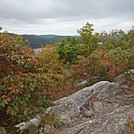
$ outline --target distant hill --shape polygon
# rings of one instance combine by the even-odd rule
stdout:
[[[67,36],[53,35],[52,34],[46,35],[29,35],[26,34],[22,35],[22,36],[24,40],[28,39],[30,43],[30,46],[33,48],[38,48],[42,46],[42,45],[51,44],[58,42],[64,39],[65,40],[69,37],[77,37],[75,36]]]

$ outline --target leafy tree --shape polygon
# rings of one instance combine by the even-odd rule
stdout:
[[[123,48],[126,49],[132,48],[134,45],[134,29],[131,30],[124,36],[122,40],[123,40]]]
[[[110,33],[106,33],[104,30],[101,34],[100,32],[101,42],[101,44],[105,44],[107,47],[112,46],[115,48],[118,47],[123,47],[123,40],[122,39],[125,35],[124,31],[122,30],[112,30]]]
[[[59,58],[64,64],[70,64],[68,65],[75,64],[78,62],[78,58],[76,58],[80,55],[82,55],[86,57],[90,55],[93,51],[97,49],[100,38],[99,39],[99,34],[97,33],[93,34],[94,29],[91,27],[94,25],[87,23],[86,25],[81,28],[77,31],[80,36],[77,39],[73,38],[68,38],[67,41],[63,40],[59,46],[58,48]]]
[[[78,42],[77,39],[73,38],[68,38],[67,41],[63,40],[60,44],[58,48],[59,58],[64,64],[70,64],[68,65],[72,64],[77,63],[77,57],[80,53],[80,52],[77,46]]]
[[[100,42],[99,34],[98,33],[94,34],[93,33],[94,29],[93,28],[93,24],[91,24],[87,22],[85,25],[86,26],[84,26],[78,30],[77,31],[80,36],[80,44],[84,46],[85,50],[84,48],[85,56],[88,56],[94,51],[94,49],[95,51],[98,46],[99,40]]]

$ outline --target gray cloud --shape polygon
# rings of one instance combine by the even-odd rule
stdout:
[[[121,28],[128,29],[133,25],[134,19],[134,14],[133,16],[134,10],[134,0],[0,0],[0,25],[2,25],[5,29],[6,30],[14,32],[22,33],[26,32],[27,33],[31,33],[44,34],[48,33],[67,34],[75,34],[76,29],[80,27],[86,23],[86,21],[88,21],[94,24],[96,28],[101,31],[102,29]]]

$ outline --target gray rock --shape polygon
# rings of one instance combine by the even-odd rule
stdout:
[[[78,87],[86,86],[84,85],[88,84],[88,81],[86,80],[83,81],[78,83],[75,85]]]
[[[84,114],[87,118],[88,116],[89,118],[94,116],[94,112],[91,110],[86,110],[85,109]]]
[[[111,82],[105,81],[101,81],[89,87],[87,87],[67,97],[62,98],[54,102],[56,106],[49,107],[46,112],[48,112],[53,111],[61,120],[64,124],[64,126],[58,130],[55,130],[60,134],[71,134],[75,133],[80,134],[113,134],[117,133],[118,129],[123,126],[126,121],[129,117],[134,117],[134,106],[127,103],[132,96],[134,96],[134,89],[130,89],[126,86],[121,85],[118,83]],[[26,129],[29,124],[32,123],[37,125],[40,121],[40,116],[36,116],[39,117],[21,125],[17,127],[21,130]],[[87,117],[85,117],[81,115],[85,115]],[[89,117],[91,118],[86,118]]]
[[[55,104],[62,104],[67,103],[65,102],[71,99],[79,108],[83,106],[88,99],[89,101],[89,98],[102,90],[106,88],[106,86],[111,84],[110,82],[106,81],[103,81],[99,82],[89,87],[87,87],[71,95],[67,97],[62,98],[56,101],[55,100]],[[112,85],[114,85],[113,83]]]
[[[93,107],[96,113],[97,112],[98,112],[102,110],[103,108],[103,106],[101,102],[97,101],[96,101],[94,102],[93,103]]]

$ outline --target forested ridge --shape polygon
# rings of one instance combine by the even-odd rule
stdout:
[[[134,69],[134,29],[129,30],[127,34],[122,30],[113,30],[107,34],[107,32],[97,33],[94,32],[93,24],[86,23],[83,27],[77,30],[79,35],[77,38],[71,37],[53,44],[44,46],[45,49],[42,49],[39,53],[35,54],[32,48],[30,48],[28,41],[24,41],[21,36],[13,36],[6,32],[1,32],[0,35],[0,126],[7,128],[13,127],[16,124],[20,122],[29,120],[39,113],[44,112],[47,107],[53,105],[53,101],[73,93],[81,89],[80,87],[78,88],[75,83],[87,80],[86,87],[102,80],[113,81],[115,77],[131,69]],[[130,87],[134,87],[134,75],[130,73],[124,77],[124,83]]]
[[[50,44],[50,45],[55,43],[58,42],[62,41],[63,40],[67,40],[68,37],[72,37],[77,38],[77,36],[70,36],[56,35],[49,34],[47,35],[38,35],[30,34],[32,35],[28,34],[30,35],[26,34],[22,34],[21,36],[23,41],[28,41],[29,42],[29,46],[34,49],[36,48],[40,48],[46,45]],[[19,35],[11,33],[10,34],[10,35],[15,36],[19,36]]]

